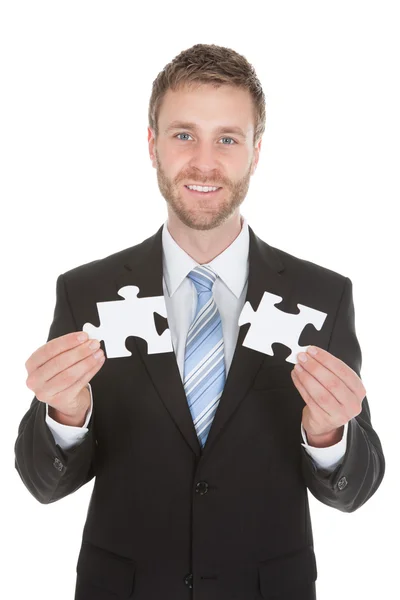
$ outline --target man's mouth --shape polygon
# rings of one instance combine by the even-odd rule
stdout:
[[[201,195],[213,195],[218,193],[222,188],[223,187],[213,186],[185,185],[184,187],[191,193]]]

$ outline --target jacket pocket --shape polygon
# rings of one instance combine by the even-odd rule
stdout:
[[[76,568],[77,573],[82,580],[86,580],[101,588],[117,594],[122,598],[129,598],[134,589],[136,563],[128,558],[122,557],[85,541],[82,544]]]
[[[308,583],[315,582],[317,578],[317,568],[314,550],[312,546],[308,546],[300,551],[283,557],[264,562],[258,563],[260,591],[263,598],[270,598],[271,595],[287,592]]]

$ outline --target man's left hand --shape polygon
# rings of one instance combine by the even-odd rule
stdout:
[[[293,382],[306,403],[302,415],[302,424],[307,434],[307,438],[310,445],[328,446],[337,443],[342,437],[344,426],[348,421],[359,414],[362,409],[362,402],[367,393],[359,376],[345,363],[324,349],[314,346],[310,346],[305,353],[297,354],[298,363],[304,369],[299,372],[296,367],[291,370]],[[300,361],[300,357],[305,354],[308,359],[304,362]],[[316,349],[316,354],[311,354],[312,349]]]

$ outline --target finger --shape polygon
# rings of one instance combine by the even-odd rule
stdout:
[[[99,340],[88,340],[88,341],[77,346],[65,352],[58,354],[38,368],[27,377],[27,386],[36,391],[43,389],[49,380],[71,367],[97,351],[100,345]],[[91,348],[91,345],[97,342],[96,347]]]
[[[359,376],[353,369],[340,359],[322,348],[315,346],[309,346],[306,351],[307,357],[310,357],[322,365],[337,376],[355,395],[361,399],[365,398],[366,390]],[[316,354],[310,355],[310,349],[316,349]]]
[[[93,378],[103,365],[105,361],[105,358],[103,354],[103,359],[96,361],[96,364],[83,373],[81,377],[70,386],[60,391],[59,393],[68,393],[72,399],[78,395],[82,388],[86,386]],[[54,403],[57,399],[57,394],[51,397]]]
[[[61,392],[75,384],[78,380],[82,379],[87,371],[97,367],[105,353],[100,349],[91,354],[84,359],[75,363],[57,374],[46,382],[46,391],[52,395]],[[95,355],[98,351],[100,355],[98,359]]]
[[[295,370],[293,368],[291,372],[293,381],[300,394],[306,403],[313,411],[316,415],[321,414],[321,416],[328,414],[326,410],[315,401],[311,396],[303,384],[300,380]]]
[[[54,397],[56,400],[58,395],[69,389],[72,393],[76,391],[79,392],[83,385],[80,381],[85,381],[86,373],[90,371],[96,371],[104,364],[104,360],[97,359],[92,355],[77,363],[58,374],[47,382],[46,383],[41,394],[42,400],[45,396],[47,402],[53,403]]]
[[[66,352],[61,353],[52,359],[37,371],[43,370],[45,381],[48,381],[60,373],[72,367],[79,362],[83,361],[87,358],[96,354],[100,348],[100,342],[95,339],[89,339],[88,341]]]
[[[344,409],[345,405],[340,403],[332,393],[327,389],[304,368],[300,373],[293,368],[292,373],[295,373],[297,378],[306,392],[308,399],[311,398],[312,402],[310,406],[312,405],[313,409],[317,406],[331,417],[335,418],[340,417],[344,414]],[[353,396],[352,392],[346,388],[349,395]]]
[[[34,352],[28,359],[25,364],[27,370],[29,375],[39,367],[57,355],[61,352],[67,351],[83,343],[78,340],[78,336],[85,333],[81,331],[66,334],[49,341]],[[86,340],[88,339],[88,335],[86,334]]]
[[[93,353],[89,355],[89,356],[82,360],[73,364],[67,368],[58,373],[53,377],[46,381],[40,386],[35,386],[34,388],[36,396],[39,400],[39,396],[42,401],[51,402],[51,398],[63,392],[81,379],[88,370],[93,368],[98,365],[98,360]]]
[[[307,359],[304,363],[299,359],[298,363],[304,370],[297,374],[314,399],[318,402],[320,398],[324,399],[324,394],[328,400],[330,398],[325,394],[325,390],[332,395],[338,402],[344,406],[354,401],[354,394],[340,378],[323,364],[307,354]]]

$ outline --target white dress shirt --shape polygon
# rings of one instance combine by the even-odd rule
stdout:
[[[249,233],[247,220],[242,215],[242,228],[240,233],[228,247],[208,264],[218,276],[213,287],[215,301],[220,314],[224,341],[226,377],[231,364],[239,331],[238,319],[245,302],[248,283],[248,275]],[[172,237],[168,229],[168,221],[165,221],[162,232],[163,260],[163,289],[171,337],[181,378],[183,379],[184,357],[187,333],[196,311],[197,301],[197,290],[187,275],[198,263],[183,250]],[[342,439],[334,445],[324,448],[315,448],[308,444],[305,430],[301,424],[301,433],[304,441],[303,446],[319,468],[334,470],[344,457],[346,450],[348,423],[344,427]],[[68,426],[57,422],[48,415],[48,407],[46,403],[46,422],[52,432],[56,443],[63,449],[69,449],[81,441],[88,431],[88,425],[93,409],[93,398],[91,386],[87,384],[91,397],[91,405],[82,427]]]

